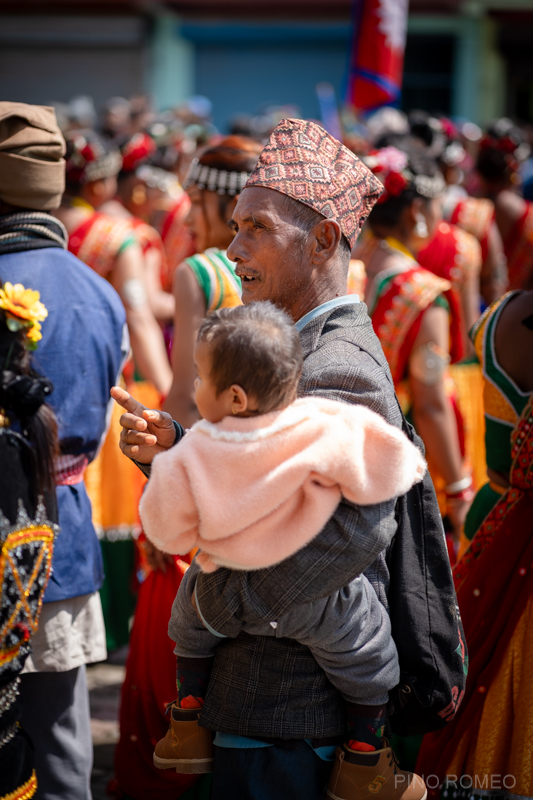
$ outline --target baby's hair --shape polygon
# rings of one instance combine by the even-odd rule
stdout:
[[[303,357],[298,333],[290,317],[270,302],[259,302],[248,305],[217,310],[208,315],[199,330],[198,341],[208,343],[211,348],[211,377],[218,395],[235,383],[240,386],[257,401],[259,415],[283,408],[295,399],[303,364]]]

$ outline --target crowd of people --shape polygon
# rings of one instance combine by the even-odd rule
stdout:
[[[423,800],[427,795],[533,797],[533,685],[527,668],[532,636],[533,207],[527,197],[529,149],[524,131],[504,117],[482,130],[423,112],[382,109],[338,142],[314,121],[262,116],[261,122],[241,119],[228,136],[213,129],[206,98],[195,98],[175,112],[156,116],[144,98],[109,100],[99,121],[90,103],[80,98],[61,109],[0,102],[0,710],[0,799],[89,800],[92,753],[85,665],[105,660],[107,651],[129,645],[111,795],[124,800],[287,798],[358,800],[378,792],[387,800]]]

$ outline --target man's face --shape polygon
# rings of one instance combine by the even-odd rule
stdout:
[[[307,235],[291,221],[289,212],[285,208],[283,195],[273,190],[260,187],[252,187],[243,189],[229,225],[236,235],[227,252],[228,258],[236,263],[236,273],[242,279],[243,303],[268,300],[279,306],[291,314],[306,284],[311,278],[311,267],[306,256]]]

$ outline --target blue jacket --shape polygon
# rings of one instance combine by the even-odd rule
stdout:
[[[0,282],[20,283],[39,292],[49,314],[42,324],[43,337],[34,356],[35,368],[53,382],[54,389],[50,402],[58,418],[61,453],[76,455],[85,454],[92,461],[106,429],[106,416],[110,400],[109,392],[115,382],[129,348],[124,309],[118,294],[106,281],[70,253],[59,248],[46,248],[0,256]],[[103,581],[103,567],[100,547],[92,521],[91,506],[83,481],[75,486],[57,486],[60,533],[55,544],[52,576],[45,594],[44,602],[56,601],[91,593],[99,589]]]

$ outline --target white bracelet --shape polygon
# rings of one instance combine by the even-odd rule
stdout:
[[[445,486],[445,492],[448,494],[455,494],[467,489],[471,486],[472,482],[472,477],[473,476],[469,475],[460,480]]]

